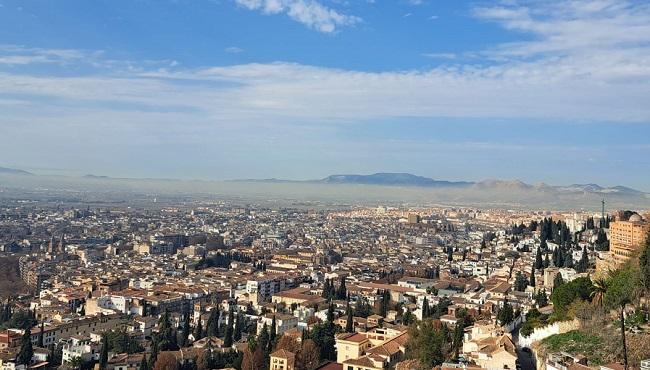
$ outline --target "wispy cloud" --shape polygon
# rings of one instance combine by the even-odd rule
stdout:
[[[55,49],[29,48],[12,45],[0,45],[0,65],[16,65],[39,64],[63,64],[77,62],[83,59],[99,57],[102,53],[101,51],[89,52],[77,50],[65,49]]]
[[[236,54],[244,52],[244,49],[243,49],[239,47],[231,46],[232,47],[227,47],[225,50],[227,53]]]
[[[286,14],[292,19],[308,27],[323,33],[331,33],[336,31],[338,27],[354,25],[360,22],[361,18],[355,16],[343,14],[333,9],[326,6],[315,0],[235,0],[236,3],[250,10],[257,10],[261,11],[265,14]]]
[[[600,121],[650,123],[650,106],[646,103],[650,92],[650,45],[642,40],[650,40],[650,7],[621,1],[560,2],[521,6],[512,1],[474,10],[477,17],[499,23],[504,27],[536,36],[530,41],[501,45],[479,54],[493,59],[487,64],[474,57],[471,64],[463,64],[464,58],[455,59],[453,54],[433,53],[424,55],[456,62],[426,70],[371,72],[336,69],[289,63],[250,64],[190,69],[170,63],[117,63],[104,60],[101,53],[92,62],[103,67],[102,73],[80,76],[33,75],[0,70],[0,92],[5,99],[31,101],[38,97],[39,109],[20,111],[26,120],[34,120],[34,115],[50,116],[46,106],[67,106],[62,116],[80,111],[118,111],[123,120],[132,111],[132,124],[159,118],[156,112],[168,112],[171,106],[188,122],[195,122],[197,113],[203,122],[225,122],[243,125],[297,123],[317,126],[329,122],[343,123],[402,117],[450,117],[473,118],[540,119],[589,122]],[[249,7],[267,12],[289,11],[285,2],[238,0],[249,2]],[[28,54],[16,48],[13,53],[5,52],[2,56],[8,60]],[[60,53],[55,51],[40,50],[34,55],[47,55]],[[606,36],[599,28],[609,26]],[[75,63],[88,63],[82,58]]]

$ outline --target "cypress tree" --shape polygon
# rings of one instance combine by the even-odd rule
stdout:
[[[33,348],[31,340],[31,330],[28,326],[25,331],[22,337],[21,346],[20,350],[16,358],[17,363],[22,365],[26,365],[26,366],[30,364],[33,356]]]
[[[195,328],[194,333],[194,339],[197,340],[201,339],[203,336],[202,322],[200,317],[199,316],[198,322]]]
[[[147,370],[149,369],[147,361],[146,356],[147,355],[143,354],[141,362],[139,366],[139,370]]]
[[[108,359],[108,338],[106,333],[105,333],[103,334],[102,335],[102,346],[100,354],[99,365],[100,370],[105,370],[107,365]]]
[[[538,247],[536,253],[534,268],[538,269],[542,269],[544,266],[543,260],[542,257],[542,251],[540,247]]]
[[[235,341],[239,341],[240,340],[242,336],[243,322],[244,318],[242,313],[239,309],[237,312],[236,320],[234,328],[234,332],[233,337]]]
[[[536,284],[535,274],[536,270],[535,271],[535,266],[534,264],[531,268],[531,270],[529,284],[531,286],[534,288]]]
[[[227,326],[226,327],[225,332],[224,343],[224,347],[228,348],[232,346],[233,342],[233,331],[234,317],[234,313],[232,309],[231,309],[229,313]]]
[[[44,323],[45,322],[41,321],[40,330],[38,337],[38,347],[43,348],[44,346]]]
[[[276,318],[274,314],[273,316],[270,330],[269,331],[269,339],[272,344],[275,341],[276,337]]]
[[[350,306],[349,299],[348,301],[346,311],[346,327],[345,329],[347,333],[353,333],[354,331],[353,315],[352,310]]]

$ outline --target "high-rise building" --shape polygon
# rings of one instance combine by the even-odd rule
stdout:
[[[415,213],[409,213],[408,216],[408,223],[412,224],[416,224],[421,222],[421,219],[419,215]]]
[[[628,220],[618,220],[610,224],[610,250],[617,263],[623,263],[636,254],[638,250],[645,242],[648,232],[650,229],[650,224],[636,213],[630,216]]]

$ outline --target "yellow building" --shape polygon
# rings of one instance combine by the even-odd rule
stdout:
[[[347,360],[352,359],[357,359],[363,355],[367,349],[371,348],[372,344],[365,334],[359,333],[341,333],[336,338],[337,362],[342,363]]]
[[[279,350],[274,352],[270,355],[270,363],[269,370],[295,370],[295,354],[289,351],[282,349]]]
[[[610,249],[615,260],[619,263],[625,262],[631,257],[636,254],[637,250],[644,244],[649,230],[650,230],[650,224],[644,220],[640,215],[634,214],[626,221],[617,221],[610,224]]]

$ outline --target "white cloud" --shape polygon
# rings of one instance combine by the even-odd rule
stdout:
[[[261,11],[265,14],[278,14],[282,13],[286,14],[292,19],[307,26],[308,27],[323,33],[331,33],[336,31],[337,27],[354,25],[362,21],[359,17],[343,14],[314,0],[235,0],[236,3],[250,10],[257,10]]]
[[[227,53],[236,54],[244,52],[244,49],[243,49],[239,47],[231,46],[232,47],[227,47],[225,50]]]
[[[113,72],[88,76],[66,77],[0,73],[0,91],[6,99],[30,101],[28,96],[40,96],[38,107],[22,110],[18,103],[13,119],[28,122],[48,122],[53,120],[48,104],[55,106],[64,102],[66,109],[58,112],[56,118],[70,123],[93,111],[100,117],[109,117],[117,111],[122,125],[152,124],[160,119],[160,112],[176,111],[172,125],[236,124],[245,126],[294,124],[320,126],[326,122],[344,123],[401,117],[437,117],[488,118],[631,122],[650,123],[650,46],[641,40],[650,40],[646,25],[650,23],[650,11],[648,7],[619,2],[557,2],[551,7],[542,2],[537,8],[503,4],[475,10],[478,16],[535,36],[532,41],[502,45],[483,54],[499,60],[484,64],[452,64],[425,70],[370,72],[335,69],[288,63],[250,64],[198,69],[193,69],[148,63],[138,65],[97,62],[114,68]],[[254,6],[277,9],[279,5],[264,0],[247,0]],[[596,37],[604,23],[618,25],[609,27],[608,36]],[[452,55],[431,53],[431,57],[460,61],[465,58],[451,59]]]

